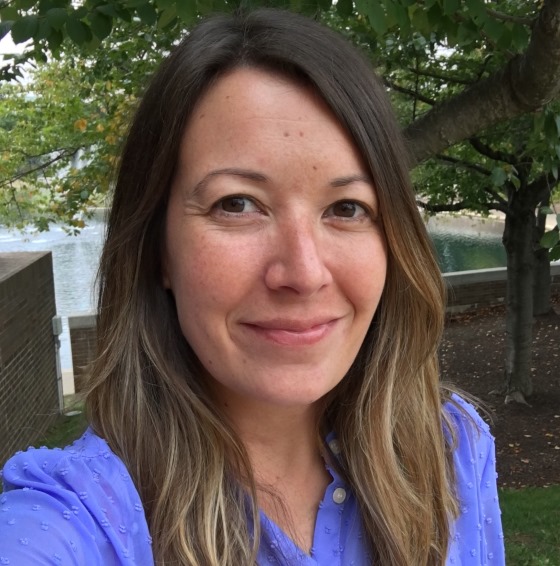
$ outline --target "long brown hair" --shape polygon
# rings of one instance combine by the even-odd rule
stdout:
[[[408,177],[406,151],[384,89],[366,60],[340,36],[311,20],[285,12],[262,10],[242,15],[215,17],[198,24],[163,63],[141,101],[122,155],[99,275],[98,358],[93,365],[86,403],[92,426],[124,461],[132,475],[143,502],[154,545],[154,557],[159,564],[218,565],[236,566],[254,563],[260,535],[251,468],[243,444],[214,407],[203,387],[199,362],[180,331],[173,299],[161,284],[162,233],[170,187],[185,126],[197,101],[222,74],[241,65],[263,68],[307,83],[323,98],[350,135],[368,165],[375,184],[388,251],[388,275],[380,305],[355,362],[341,383],[326,398],[322,427],[336,431],[343,448],[341,465],[357,496],[374,562],[390,566],[437,565],[445,563],[451,519],[456,512],[452,484],[453,474],[443,430],[445,425],[436,353],[443,325],[444,288],[424,225],[418,213]]]

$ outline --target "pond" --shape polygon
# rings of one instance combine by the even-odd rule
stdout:
[[[66,370],[72,367],[67,317],[71,314],[93,310],[95,299],[93,286],[102,244],[104,225],[101,221],[94,220],[77,236],[69,236],[60,228],[55,226],[48,232],[24,235],[0,227],[0,252],[52,250],[57,313],[63,318],[63,333],[61,337],[61,367]],[[439,258],[442,272],[463,271],[505,266],[505,255],[501,242],[501,231],[503,226],[500,222],[474,220],[462,218],[442,219],[433,217],[428,224]]]

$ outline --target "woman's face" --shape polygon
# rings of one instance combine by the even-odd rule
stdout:
[[[225,403],[295,406],[311,405],[335,387],[343,378],[355,358],[378,305],[385,284],[387,257],[375,191],[358,151],[325,104],[308,89],[282,77],[261,70],[241,68],[221,78],[199,102],[185,131],[167,213],[162,283],[173,292],[183,334],[206,369],[215,395]]]

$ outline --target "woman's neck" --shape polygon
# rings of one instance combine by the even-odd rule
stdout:
[[[248,454],[257,486],[258,505],[303,551],[308,552],[312,545],[317,509],[326,489],[332,479],[326,468],[321,453],[321,441],[318,431],[318,410],[314,407],[284,407],[259,405],[236,407],[231,398],[223,409],[243,443]]]

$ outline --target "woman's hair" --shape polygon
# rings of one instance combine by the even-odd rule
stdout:
[[[86,401],[91,424],[127,465],[143,501],[157,564],[237,566],[254,563],[260,536],[255,485],[248,456],[239,437],[212,404],[203,383],[201,365],[181,333],[172,296],[163,288],[161,263],[166,209],[186,125],[200,97],[225,73],[239,67],[253,67],[280,74],[311,87],[322,97],[354,141],[374,180],[387,247],[388,267],[386,282],[379,307],[356,360],[343,380],[325,399],[321,430],[334,430],[342,446],[341,469],[356,493],[370,550],[376,564],[399,566],[444,564],[449,536],[450,522],[456,512],[450,451],[444,436],[445,424],[436,353],[443,326],[444,287],[409,183],[406,150],[384,89],[366,60],[342,37],[312,20],[286,12],[261,10],[250,13],[210,18],[196,26],[161,65],[139,106],[122,155],[99,273],[98,356],[93,365]]]

